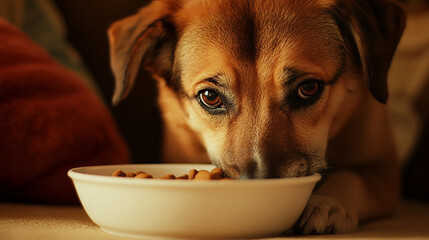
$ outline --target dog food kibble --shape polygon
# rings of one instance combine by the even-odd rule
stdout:
[[[115,171],[112,175],[112,176],[121,177],[126,177],[126,173],[123,171],[119,169]]]
[[[189,172],[189,179],[194,179],[195,177],[195,175],[199,172],[195,169],[191,169]]]
[[[211,179],[222,179],[224,178],[224,174],[222,170],[223,169],[217,168],[215,168],[211,170],[210,173]]]
[[[187,174],[183,174],[185,175],[182,175],[176,178],[176,179],[180,179],[187,180],[189,179],[189,175]]]
[[[136,176],[137,174],[132,172],[128,172],[127,174],[126,172],[126,177],[131,178],[137,177]]]
[[[135,176],[135,178],[145,179],[146,178],[153,178],[153,176],[149,174],[143,172]]]
[[[195,169],[191,169],[188,174],[180,175],[182,176],[177,177],[173,174],[169,174],[165,175],[158,179],[167,179],[190,180],[217,180],[230,179],[225,177],[222,169],[218,168],[215,168],[210,171],[205,170],[201,170],[199,171]],[[129,172],[125,173],[125,172],[119,169],[112,173],[112,176],[119,177],[135,178],[146,179],[151,179],[154,177],[153,176],[142,171],[135,172]]]
[[[163,179],[176,179],[175,175],[171,174],[167,174],[169,175],[166,175],[160,178]]]
[[[210,172],[209,172],[205,170],[201,170],[195,175],[194,179],[197,180],[209,180],[210,178]]]

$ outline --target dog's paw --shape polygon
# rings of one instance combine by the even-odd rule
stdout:
[[[294,228],[294,232],[301,234],[324,234],[343,233],[355,231],[357,228],[358,223],[357,216],[349,212],[337,201],[331,198],[313,194],[300,218]]]

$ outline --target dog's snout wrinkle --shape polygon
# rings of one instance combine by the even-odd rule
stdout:
[[[245,179],[251,179],[256,178],[258,177],[256,173],[257,171],[257,165],[256,161],[252,160],[244,161],[244,162],[240,164],[225,165],[223,166],[224,170],[225,171],[227,176],[234,178]]]

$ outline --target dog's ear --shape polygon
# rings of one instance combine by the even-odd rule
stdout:
[[[387,76],[391,62],[404,29],[406,20],[405,13],[401,5],[396,0],[338,0],[334,7],[335,16],[344,36],[348,50],[358,61],[361,65],[363,76],[367,83],[370,91],[374,98],[382,103],[386,103],[388,98]]]
[[[116,22],[111,25],[108,31],[110,46],[110,57],[111,65],[116,82],[115,92],[112,100],[115,105],[119,103],[128,94],[132,87],[137,76],[140,65],[149,70],[154,75],[169,80],[171,76],[176,38],[175,28],[172,22],[172,16],[180,8],[178,0],[158,0],[140,10],[137,14]]]

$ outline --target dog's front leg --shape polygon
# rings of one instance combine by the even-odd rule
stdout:
[[[294,230],[299,234],[321,234],[340,233],[353,231],[357,228],[358,222],[356,213],[345,208],[340,202],[333,198],[324,196],[323,195],[313,194],[308,202],[307,206]]]
[[[338,172],[332,173],[321,187],[313,193],[300,219],[295,228],[298,233],[305,234],[318,234],[341,233],[353,231],[357,229],[359,215],[358,210],[360,203],[358,199],[363,197],[366,198],[369,193],[365,193],[364,184],[361,178],[357,175],[351,172],[339,171]],[[365,201],[369,201],[367,198]]]
[[[387,216],[392,213],[398,198],[398,184],[395,180],[397,178],[395,169],[385,170],[370,169],[359,171],[340,170],[330,174],[323,185],[313,194],[305,210],[296,226],[297,231],[304,234],[318,234],[341,233],[350,232],[356,230],[359,222],[364,222],[375,218]]]

